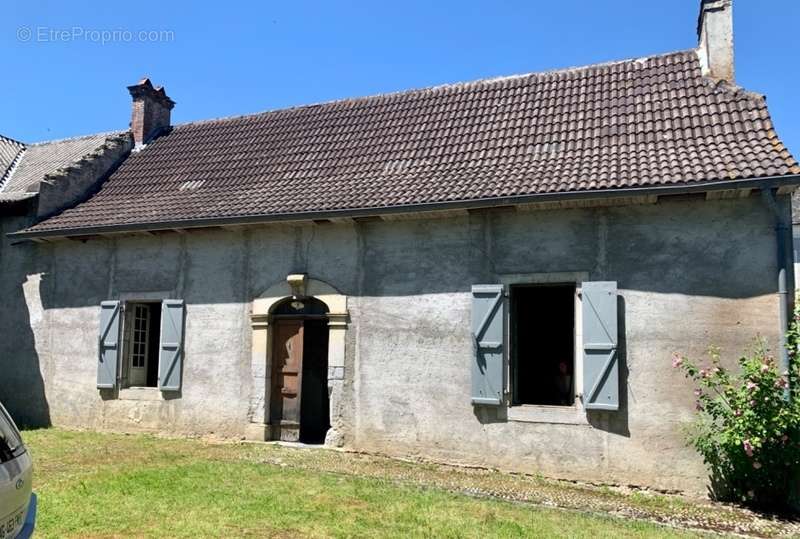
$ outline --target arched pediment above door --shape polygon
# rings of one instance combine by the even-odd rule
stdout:
[[[297,281],[300,275],[289,275],[286,280],[275,283],[263,292],[253,301],[252,314],[254,318],[268,316],[273,310],[275,306],[286,298],[296,296],[298,291]],[[303,276],[302,295],[308,297],[314,297],[327,305],[331,315],[347,315],[347,298],[331,285],[323,281]]]

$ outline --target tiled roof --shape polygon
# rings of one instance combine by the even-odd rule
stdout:
[[[25,150],[12,171],[0,188],[0,199],[18,200],[22,193],[38,193],[38,185],[46,175],[75,163],[84,157],[98,151],[110,137],[119,136],[119,132],[113,133],[103,133],[59,140],[36,143],[25,146]]]
[[[9,138],[0,135],[0,190],[2,190],[3,185],[13,166],[18,158],[20,153],[24,150],[24,144]]]
[[[133,153],[89,200],[33,227],[30,231],[52,231],[93,227],[154,226],[167,222],[317,214],[332,212],[558,193],[593,192],[800,174],[800,168],[776,135],[763,97],[703,77],[694,50],[642,59],[444,86],[274,111],[240,117],[179,125],[138,152]]]

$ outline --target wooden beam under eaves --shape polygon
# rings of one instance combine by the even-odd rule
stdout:
[[[706,200],[718,200],[742,198],[746,198],[750,196],[752,189],[748,188],[743,189],[719,190],[713,190],[706,193]]]
[[[355,217],[351,219],[355,222],[363,224],[366,223],[382,222],[383,218],[380,216],[362,216],[360,217]]]

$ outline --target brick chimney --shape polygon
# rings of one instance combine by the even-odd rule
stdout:
[[[732,0],[701,0],[700,11],[697,28],[698,38],[698,54],[700,59],[703,75],[719,80],[734,82],[734,58]]]
[[[134,138],[135,147],[141,147],[157,136],[170,126],[170,113],[175,104],[166,94],[162,86],[155,89],[148,78],[144,78],[136,84],[127,87],[133,99],[132,108],[131,130]]]

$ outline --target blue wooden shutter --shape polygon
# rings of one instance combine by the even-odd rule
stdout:
[[[165,299],[162,304],[159,368],[159,388],[163,391],[177,391],[181,389],[182,364],[183,350],[184,304],[183,300]]]
[[[504,290],[502,285],[473,285],[472,290],[472,323],[474,354],[472,365],[472,404],[491,405],[497,406],[503,404],[504,372]]]
[[[98,346],[97,387],[101,389],[112,389],[116,387],[117,381],[118,363],[120,355],[119,345],[120,339],[120,301],[103,301],[101,305]]]
[[[618,342],[617,297],[617,282],[583,282],[582,290],[583,358],[583,401],[585,409],[596,410],[619,410],[619,380],[617,346]]]

